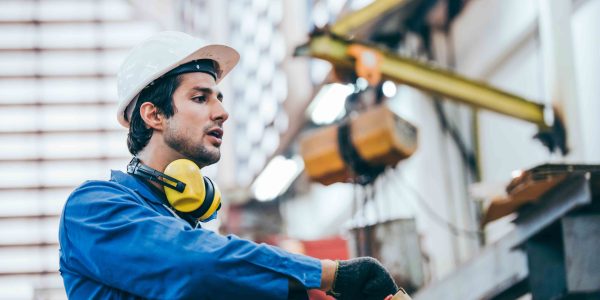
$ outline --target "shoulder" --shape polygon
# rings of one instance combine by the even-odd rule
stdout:
[[[74,189],[69,198],[77,195],[89,193],[97,193],[118,194],[122,193],[129,194],[133,194],[134,190],[117,182],[110,180],[88,180],[83,183]]]
[[[65,210],[82,206],[94,206],[99,207],[105,204],[109,204],[113,205],[120,202],[132,204],[137,203],[141,203],[141,199],[133,189],[114,181],[104,180],[90,180],[83,183],[72,191],[74,192],[69,195],[65,204]]]

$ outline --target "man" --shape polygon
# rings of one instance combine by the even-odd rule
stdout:
[[[129,129],[128,148],[135,157],[125,173],[113,170],[110,181],[88,181],[73,191],[65,205],[60,222],[60,270],[68,296],[73,299],[278,299],[306,297],[306,289],[321,289],[341,299],[381,299],[399,290],[387,272],[374,258],[364,258],[336,262],[288,253],[278,248],[241,239],[235,236],[222,236],[198,226],[198,219],[213,219],[217,212],[208,211],[208,218],[179,211],[169,195],[174,187],[164,187],[166,178],[172,182],[179,180],[162,173],[172,162],[184,159],[201,168],[219,161],[224,123],[229,117],[222,104],[224,98],[216,86],[239,60],[238,52],[226,46],[218,45],[203,46],[200,41],[186,34],[177,32],[162,32],[141,43],[130,52],[118,73],[119,106],[118,121]],[[205,187],[211,188],[212,183],[207,179]],[[183,183],[191,186],[196,183],[190,181]]]

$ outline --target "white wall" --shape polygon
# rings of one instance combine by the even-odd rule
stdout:
[[[544,102],[543,97],[544,92],[541,61],[539,52],[540,44],[537,34],[537,7],[533,1],[504,0],[482,0],[472,2],[453,26],[453,32],[456,51],[457,71],[495,86],[512,93],[528,98],[533,101]],[[531,167],[551,157],[539,141],[531,139],[537,131],[536,125],[487,111],[481,111],[479,115],[479,129],[481,168],[483,181],[499,183],[506,182],[510,179],[511,171]]]
[[[593,163],[600,163],[600,60],[600,17],[600,1],[596,0],[587,0],[577,7],[573,14],[572,25],[572,32],[574,48],[574,56],[577,80],[577,85],[580,107],[580,116],[582,120],[582,136],[585,149],[585,154],[586,162]]]
[[[423,250],[431,259],[430,269],[434,278],[443,276],[453,270],[456,266],[469,257],[474,250],[475,242],[473,238],[464,237],[457,238],[440,220],[446,220],[462,228],[469,228],[469,222],[463,218],[468,215],[463,206],[468,201],[464,188],[465,184],[464,180],[465,172],[462,161],[454,144],[447,136],[442,133],[432,101],[428,96],[412,88],[406,87],[401,87],[396,98],[388,103],[396,112],[414,124],[418,129],[419,144],[418,149],[413,156],[398,165],[394,171],[389,174],[391,178],[383,178],[387,183],[383,190],[391,190],[396,192],[393,197],[381,199],[385,207],[389,207],[391,214],[401,215],[412,212],[417,221],[417,228],[422,236]],[[434,213],[429,212],[430,208]]]
[[[537,126],[527,122],[483,110],[479,115],[479,135],[481,151],[482,177],[484,181],[500,182],[509,180],[511,172],[518,169],[525,169],[549,160],[551,156],[549,152],[538,140],[534,140],[533,136],[537,133]],[[531,99],[541,99],[543,94],[539,48],[535,40],[530,40],[490,75],[489,83],[512,93]]]
[[[300,196],[291,201],[285,201],[281,206],[281,213],[286,224],[286,234],[293,238],[304,240],[312,240],[341,234],[345,224],[351,216],[353,193],[353,187],[348,184],[337,183],[326,187],[320,184],[315,183],[311,185],[310,192]]]

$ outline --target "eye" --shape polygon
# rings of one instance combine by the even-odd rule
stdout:
[[[222,102],[223,100],[223,96],[220,92],[217,96],[217,99]]]
[[[200,103],[206,102],[206,96],[202,95],[197,96],[193,97],[192,96],[192,100],[193,100]]]

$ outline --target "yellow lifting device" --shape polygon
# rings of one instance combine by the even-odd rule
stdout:
[[[408,158],[417,150],[417,128],[407,121],[399,117],[384,105],[379,105],[348,119],[346,125],[333,125],[316,130],[300,139],[300,152],[305,162],[305,169],[309,177],[314,181],[327,185],[337,182],[351,182],[360,183],[355,176],[354,172],[365,173],[373,172],[373,175],[383,170],[376,170],[377,167],[395,165],[401,160]],[[351,146],[357,153],[348,152]],[[348,138],[345,142],[339,143],[343,138]]]

